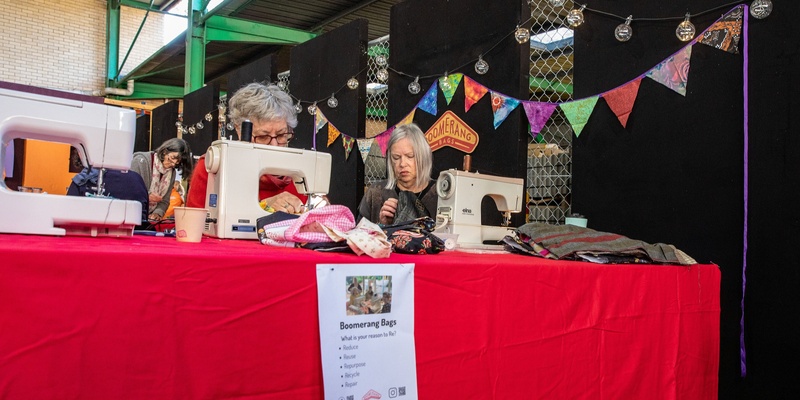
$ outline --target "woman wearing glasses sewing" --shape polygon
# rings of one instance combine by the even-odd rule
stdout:
[[[192,168],[190,147],[187,142],[179,138],[173,138],[166,141],[154,151],[142,152],[137,152],[133,154],[131,170],[137,172],[142,178],[148,190],[149,204],[148,219],[152,221],[158,221],[162,219],[169,205],[170,193],[174,185],[177,170],[180,169],[185,174],[191,173]]]
[[[248,120],[252,122],[252,142],[259,144],[287,147],[293,136],[293,128],[297,126],[297,117],[291,97],[275,85],[265,85],[261,83],[250,83],[237,91],[228,101],[228,115],[237,132],[241,132],[242,121]],[[290,213],[299,213],[303,210],[307,197],[298,193],[290,177],[267,175],[261,175],[259,183],[259,201],[268,209]],[[206,203],[206,193],[208,178],[208,173],[205,167],[205,154],[199,159],[189,184],[187,207],[205,208]]]

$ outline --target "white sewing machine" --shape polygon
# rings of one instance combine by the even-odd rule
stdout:
[[[434,233],[458,234],[458,246],[466,248],[485,248],[484,241],[498,241],[508,234],[511,228],[507,227],[510,222],[511,214],[522,211],[523,179],[502,177],[469,172],[453,169],[440,172],[436,185],[438,197],[437,216],[437,224],[442,220],[443,225],[437,228]],[[503,213],[504,219],[503,226],[486,226],[481,224],[481,202],[485,196],[490,196],[494,201],[499,212]]]
[[[229,140],[217,140],[211,144],[206,154],[205,165],[209,174],[205,201],[209,220],[205,225],[204,234],[212,237],[242,239],[258,239],[256,223],[257,219],[271,214],[260,207],[258,195],[259,177],[264,174],[292,177],[299,194],[323,195],[328,193],[330,181],[331,157],[329,153]]]
[[[6,145],[14,139],[35,139],[69,144],[77,148],[84,166],[128,170],[131,164],[135,134],[135,111],[105,105],[8,89],[0,89],[0,166],[4,163]],[[0,232],[13,233],[51,235],[130,236],[135,226],[142,223],[142,203],[99,196],[85,197],[10,191],[3,182],[0,187]]]

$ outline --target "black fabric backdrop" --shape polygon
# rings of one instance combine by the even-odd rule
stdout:
[[[763,21],[747,16],[749,24],[749,205],[745,316],[745,341],[747,353],[747,377],[740,377],[739,346],[742,288],[744,205],[744,155],[743,54],[731,54],[703,45],[693,45],[686,98],[645,77],[625,130],[603,100],[599,101],[584,131],[574,140],[573,169],[573,211],[587,215],[590,227],[652,242],[672,243],[700,261],[717,263],[722,270],[720,375],[720,399],[772,399],[795,398],[800,391],[798,378],[800,289],[800,271],[791,251],[800,245],[800,219],[793,209],[800,190],[800,140],[792,138],[798,131],[800,104],[792,95],[800,93],[797,21],[800,16],[800,7],[791,2],[773,0],[775,11]],[[587,11],[584,24],[575,30],[574,99],[580,99],[610,90],[644,73],[686,45],[676,39],[674,32],[679,21],[633,22],[634,36],[627,44],[616,41],[612,33],[621,20]],[[591,8],[633,18],[682,16],[687,10],[694,14],[720,6],[722,1],[635,2],[606,0],[590,3]],[[699,33],[732,7],[691,18]]]

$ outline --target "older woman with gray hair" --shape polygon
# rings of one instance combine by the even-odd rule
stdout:
[[[397,126],[392,133],[387,145],[387,179],[379,182],[368,187],[358,209],[359,217],[384,225],[406,221],[426,216],[436,216],[437,198],[435,190],[430,190],[435,183],[431,178],[433,160],[431,148],[420,128],[415,123]]]
[[[240,135],[243,121],[248,120],[252,123],[252,142],[257,144],[287,147],[293,136],[293,130],[297,125],[297,117],[291,97],[276,85],[259,83],[251,83],[236,91],[228,102],[228,111],[230,120]],[[259,201],[263,201],[267,207],[275,211],[282,211],[290,213],[300,213],[308,197],[298,193],[290,177],[282,177],[270,175],[261,175],[259,182]],[[205,166],[205,154],[198,161],[190,181],[187,199],[187,207],[205,208],[208,176]]]

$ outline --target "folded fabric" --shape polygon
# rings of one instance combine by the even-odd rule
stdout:
[[[435,226],[435,221],[430,217],[422,217],[413,220],[401,222],[388,226],[383,227],[392,246],[393,251],[400,253],[411,254],[436,254],[445,250],[444,241],[432,233]]]
[[[537,244],[559,259],[584,259],[597,262],[659,263],[689,265],[697,263],[694,259],[672,245],[659,243],[651,244],[629,238],[618,234],[608,233],[571,225],[554,225],[543,223],[528,223],[515,230],[522,241],[530,245]]]
[[[387,258],[391,255],[392,246],[388,241],[385,233],[378,225],[363,217],[354,229],[344,232],[328,227],[323,227],[334,240],[338,238],[345,240],[352,251],[358,255],[366,254],[374,258]]]
[[[329,205],[313,209],[294,218],[284,218],[283,213],[275,213],[269,216],[260,218],[258,222],[266,222],[262,225],[258,223],[258,234],[262,244],[278,245],[282,246],[289,245],[283,242],[302,243],[334,242],[335,240],[326,232],[325,228],[333,228],[340,231],[349,231],[355,227],[353,214],[347,207],[340,205]]]

